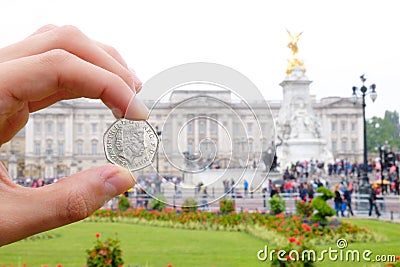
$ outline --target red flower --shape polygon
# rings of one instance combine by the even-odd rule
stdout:
[[[172,264],[168,264],[167,267],[172,267]]]
[[[290,237],[289,240],[289,242],[293,243],[297,241],[296,238],[292,237]]]
[[[101,249],[99,252],[100,255],[105,256],[107,255],[107,250]]]
[[[113,259],[105,259],[104,262],[106,264],[111,264],[112,260]]]
[[[301,245],[301,242],[299,241],[296,242],[297,245]]]
[[[95,234],[96,238],[100,238],[100,234],[98,233]]]
[[[62,265],[61,264],[57,264],[57,267],[62,267]]]
[[[287,262],[288,261],[292,260],[291,256],[289,255],[287,255],[286,258]]]
[[[306,231],[310,231],[313,229],[308,225],[303,223],[302,226],[303,230]]]

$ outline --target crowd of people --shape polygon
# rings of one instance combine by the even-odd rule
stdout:
[[[352,162],[342,159],[326,165],[325,163],[317,160],[301,161],[292,164],[285,169],[283,173],[282,180],[274,181],[268,180],[263,187],[263,193],[269,192],[270,197],[276,194],[287,193],[285,194],[297,193],[300,199],[311,202],[314,197],[317,187],[324,186],[329,188],[336,194],[332,203],[338,217],[347,215],[354,216],[352,197],[354,193],[368,194],[369,210],[368,215],[371,216],[374,210],[377,217],[381,217],[381,213],[377,204],[377,200],[383,199],[381,195],[400,195],[400,182],[398,169],[395,165],[385,169],[384,170],[379,161],[370,161],[368,168],[368,175],[370,183],[365,187],[364,183],[363,174],[364,166],[356,162]],[[364,185],[364,191],[360,191]]]

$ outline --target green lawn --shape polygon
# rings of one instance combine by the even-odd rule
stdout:
[[[257,265],[256,252],[263,247],[263,242],[243,233],[233,232],[220,232],[185,230],[115,223],[90,223],[82,222],[54,230],[62,236],[52,239],[40,241],[22,241],[0,248],[0,263],[7,264],[27,263],[27,267],[34,267],[46,264],[51,267],[61,263],[63,267],[76,267],[85,265],[85,249],[91,247],[95,238],[95,233],[99,232],[102,237],[114,236],[114,232],[118,233],[124,253],[125,266],[157,266],[166,267],[170,262],[174,267],[183,266],[264,266],[261,264]]]
[[[375,243],[358,243],[348,244],[348,250],[357,250],[362,252],[369,249],[372,253],[370,257],[373,260],[370,262],[363,262],[356,264],[353,262],[339,262],[333,265],[331,261],[327,261],[323,263],[318,264],[318,266],[369,266],[371,267],[376,266],[386,266],[385,264],[381,263],[374,262],[375,256],[378,255],[400,255],[400,224],[396,223],[384,222],[376,220],[351,219],[347,220],[348,221],[360,227],[366,227],[383,236],[386,237],[387,241]],[[327,246],[318,246],[317,248],[318,250],[327,249]],[[336,248],[335,245],[332,245],[332,248]]]
[[[95,233],[101,233],[101,238],[112,237],[117,231],[124,253],[125,266],[146,266],[163,267],[170,263],[173,267],[188,266],[211,267],[209,266],[221,267],[225,266],[234,267],[269,266],[268,261],[260,262],[257,258],[257,253],[266,243],[247,234],[238,232],[208,231],[174,229],[118,223],[98,223],[81,222],[51,231],[60,235],[53,239],[34,241],[22,241],[0,248],[0,267],[7,266],[22,266],[22,263],[26,263],[28,267],[40,267],[44,265],[55,267],[60,262],[63,267],[79,267],[85,265],[85,249],[90,248],[95,240]],[[377,243],[363,243],[349,244],[349,249],[370,249],[375,254],[395,254],[400,255],[400,224],[395,224],[369,220],[350,220],[355,224],[373,229],[378,233],[386,236],[389,241]],[[353,262],[349,263],[337,262],[318,263],[318,266],[385,266],[383,265],[362,263],[357,265]],[[317,249],[326,249],[328,246],[318,246]]]

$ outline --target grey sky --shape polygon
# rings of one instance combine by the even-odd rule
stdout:
[[[134,68],[143,82],[160,72],[176,65],[198,61],[219,63],[235,69],[253,81],[267,100],[281,99],[282,95],[279,83],[284,79],[287,61],[290,57],[290,50],[286,46],[289,40],[286,29],[294,33],[304,31],[299,42],[299,57],[304,60],[308,78],[312,79],[311,92],[319,98],[329,96],[350,96],[352,86],[361,86],[359,76],[365,72],[368,84],[376,82],[378,97],[374,105],[368,97],[367,104],[367,118],[374,115],[383,116],[385,110],[399,110],[398,74],[400,60],[398,30],[400,23],[396,1],[347,1],[343,0],[331,1],[319,1],[315,0],[303,1],[213,1],[209,0],[201,1],[129,1],[125,0],[115,1],[15,1],[7,0],[1,2],[0,31],[0,47],[5,46],[26,37],[42,25],[50,23],[58,25],[70,24],[77,26],[90,37],[111,45],[119,50],[130,66]]]

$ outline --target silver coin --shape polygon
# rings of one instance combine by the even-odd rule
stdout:
[[[114,122],[104,134],[104,147],[107,160],[114,164],[122,166],[132,171],[135,171],[147,167],[152,163],[157,151],[159,142],[158,135],[150,124],[144,120],[135,121],[122,118]]]

